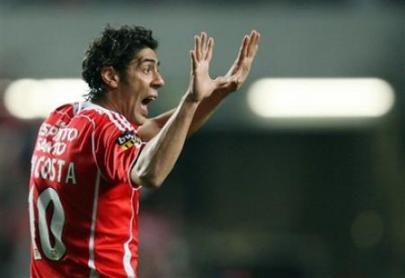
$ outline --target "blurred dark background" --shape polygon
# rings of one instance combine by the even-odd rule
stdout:
[[[153,104],[153,113],[163,112],[177,104],[188,83],[189,64],[188,51],[192,46],[192,35],[205,30],[217,39],[212,68],[213,74],[223,74],[233,61],[243,34],[255,28],[261,32],[262,38],[259,54],[248,82],[238,93],[227,99],[217,113],[199,133],[190,138],[176,167],[162,188],[154,192],[144,190],[142,199],[140,269],[141,277],[211,277],[215,278],[288,277],[390,278],[405,277],[405,66],[405,0],[308,0],[194,1],[176,0],[132,1],[0,0],[0,220],[0,277],[27,277],[29,269],[29,238],[27,204],[30,155],[41,120],[22,120],[14,117],[6,110],[3,99],[5,90],[12,81],[23,78],[79,78],[81,60],[89,42],[99,34],[105,25],[136,24],[151,28],[160,42],[159,53],[162,74],[167,79],[158,102]],[[348,120],[339,124],[276,126],[269,120],[260,119],[248,109],[246,95],[250,84],[262,77],[376,77],[389,81],[395,92],[396,99],[393,109],[385,116],[371,122],[360,122],[354,125]]]

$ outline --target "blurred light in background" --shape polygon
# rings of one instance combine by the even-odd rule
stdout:
[[[267,118],[279,118],[292,119],[303,118],[312,119],[327,118],[331,119],[370,118],[380,117],[386,114],[393,106],[395,98],[392,87],[385,81],[377,78],[338,78],[334,79],[324,78],[319,79],[313,78],[309,79],[299,78],[270,78],[257,80],[250,88],[247,96],[249,105],[252,111],[259,116]]]
[[[86,83],[80,79],[43,79],[39,80],[31,79],[21,79],[13,82],[6,88],[4,96],[4,102],[7,109],[12,115],[18,118],[24,119],[45,118],[52,110],[65,103],[83,100],[83,96],[88,92],[88,87]]]

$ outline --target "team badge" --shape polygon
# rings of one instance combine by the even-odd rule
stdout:
[[[127,131],[117,138],[116,142],[120,147],[122,150],[126,150],[134,146],[134,145],[138,147],[141,145],[141,139],[135,135],[133,131]]]

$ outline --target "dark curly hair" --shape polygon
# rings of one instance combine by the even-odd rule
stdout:
[[[86,52],[82,65],[82,78],[88,83],[90,90],[86,96],[87,100],[94,101],[103,97],[106,93],[106,87],[101,77],[100,71],[105,66],[111,66],[117,71],[119,75],[125,77],[125,72],[128,65],[141,49],[146,48],[157,49],[158,43],[152,36],[152,31],[140,26],[132,26],[124,25],[117,29],[112,28],[110,25],[107,25],[104,30],[101,36],[93,41]]]

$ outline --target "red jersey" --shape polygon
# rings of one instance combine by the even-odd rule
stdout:
[[[138,240],[138,228],[139,186],[131,183],[130,171],[137,158],[144,143],[137,137],[137,127],[128,122],[122,115],[88,102],[63,105],[50,114],[40,127],[31,163],[31,172],[29,198],[29,207],[31,238],[31,277],[136,277]]]

